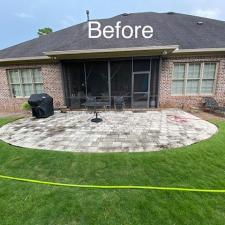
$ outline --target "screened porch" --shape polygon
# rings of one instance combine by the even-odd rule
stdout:
[[[91,60],[78,60],[62,61],[65,95],[67,107],[79,109],[84,107],[84,103],[88,100],[86,99],[94,96],[97,101],[106,101],[109,108],[114,108],[116,99],[118,97],[122,97],[124,102],[124,108],[145,108],[158,107],[159,77],[159,58],[124,58],[122,59],[113,59],[105,60],[107,59]]]

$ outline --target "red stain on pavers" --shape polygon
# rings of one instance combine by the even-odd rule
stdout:
[[[188,118],[180,116],[172,115],[167,115],[168,120],[172,121],[170,122],[183,123],[187,123],[188,122]]]

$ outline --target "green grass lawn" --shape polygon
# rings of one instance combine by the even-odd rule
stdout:
[[[97,190],[47,186],[0,179],[0,225],[122,225],[220,225],[225,224],[225,194],[207,193],[197,193],[138,190]],[[220,128],[220,132],[210,139],[188,147],[172,150],[148,153],[120,153],[98,154],[66,153],[50,151],[33,150],[11,146],[0,141],[0,174],[41,180],[70,183],[108,185],[146,185],[176,187],[189,187],[209,189],[225,189],[225,123],[221,121],[214,121]],[[0,119],[0,126],[12,120],[13,119]]]

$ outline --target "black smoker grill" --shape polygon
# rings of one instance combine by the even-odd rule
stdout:
[[[53,115],[54,114],[53,99],[52,97],[47,94],[43,93],[41,94],[32,94],[29,99],[28,102],[31,106],[32,108],[32,115],[37,118],[46,118]]]

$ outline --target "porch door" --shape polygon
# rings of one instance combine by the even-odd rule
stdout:
[[[149,108],[149,104],[150,82],[150,72],[134,72],[133,75],[133,86],[132,107],[135,108]]]

